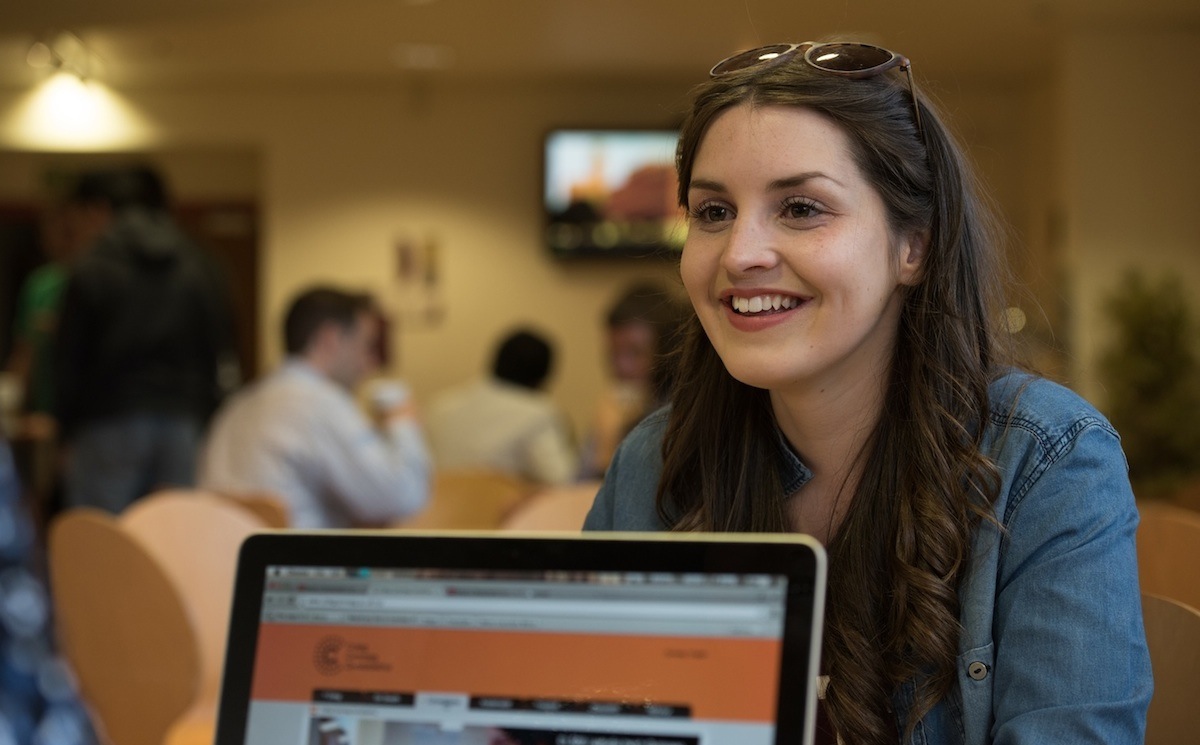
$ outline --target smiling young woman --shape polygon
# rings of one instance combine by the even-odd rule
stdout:
[[[822,668],[830,675],[824,708],[838,737],[849,743],[1095,742],[1141,743],[1151,685],[1140,607],[1133,537],[1137,516],[1117,435],[1103,417],[1072,392],[1009,366],[997,345],[1002,276],[985,209],[965,159],[937,115],[916,93],[907,59],[875,46],[777,44],[724,60],[697,92],[677,150],[681,200],[691,217],[680,270],[696,315],[678,361],[672,403],[633,431],[617,452],[585,525],[588,529],[807,532],[823,540],[831,557]]]

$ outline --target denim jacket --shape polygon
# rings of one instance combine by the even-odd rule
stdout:
[[[1011,372],[991,384],[991,415],[985,425],[983,451],[998,464],[1002,481],[994,515],[1003,529],[982,521],[973,539],[970,569],[959,587],[962,632],[959,644],[958,686],[918,723],[911,741],[914,745],[1071,743],[1142,744],[1152,685],[1149,657],[1143,628],[1134,542],[1137,512],[1118,435],[1102,415],[1074,393],[1046,380]],[[661,440],[668,417],[665,410],[650,416],[620,445],[585,523],[585,530],[665,530],[656,513],[654,497],[661,470]],[[810,473],[789,449],[783,448],[780,466],[784,485],[802,484]],[[900,732],[911,703],[911,681],[893,696]]]

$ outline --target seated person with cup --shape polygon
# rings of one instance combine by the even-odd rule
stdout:
[[[379,381],[370,391],[375,423],[357,406],[353,391],[379,367],[378,342],[381,324],[371,297],[320,286],[303,292],[294,300],[285,317],[284,334],[288,358],[277,371],[234,396],[215,416],[200,464],[200,486],[223,492],[271,492],[283,497],[295,528],[341,528],[385,525],[413,515],[426,505],[430,487],[431,461],[406,388],[396,381]]]

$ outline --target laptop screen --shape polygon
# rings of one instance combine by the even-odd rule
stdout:
[[[514,566],[487,556],[488,538],[463,545],[486,561],[333,565],[268,561],[257,568],[257,607],[243,740],[258,745],[693,745],[704,743],[767,745],[777,742],[780,704],[785,683],[785,639],[796,630],[797,597],[813,598],[814,584],[790,570],[762,565],[646,561],[644,568],[607,567],[545,557],[545,567]],[[529,539],[535,553],[549,544]]]

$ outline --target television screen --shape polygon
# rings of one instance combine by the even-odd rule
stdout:
[[[681,250],[686,232],[685,212],[677,203],[677,180],[674,164],[677,130],[607,130],[562,129],[549,132],[544,143],[544,207],[547,222],[546,235],[549,248],[560,257],[622,257],[655,255],[674,256]]]

